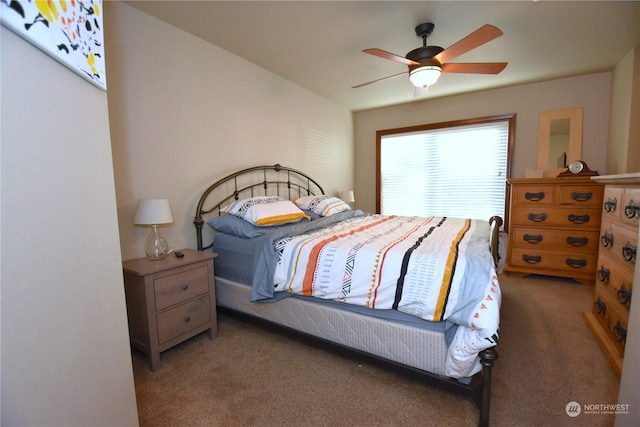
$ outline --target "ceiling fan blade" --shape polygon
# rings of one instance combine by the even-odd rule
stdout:
[[[498,74],[509,64],[505,62],[501,62],[497,63],[444,63],[441,68],[443,73],[462,73],[485,74]]]
[[[494,26],[487,24],[463,38],[434,57],[438,61],[442,64],[447,63],[453,59],[500,36],[503,34],[501,30]]]
[[[376,82],[387,79],[400,76],[402,75],[406,75],[408,72],[406,71],[401,73],[400,73],[384,77],[371,81],[361,84],[351,87],[354,88],[359,88]]]
[[[406,65],[421,65],[417,62],[398,55],[379,49],[375,48],[371,48],[369,49],[364,49],[362,52],[366,53],[385,59],[400,63]]]

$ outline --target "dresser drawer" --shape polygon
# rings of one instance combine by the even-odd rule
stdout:
[[[624,188],[618,187],[613,187],[607,186],[605,189],[603,199],[603,220],[613,220],[622,218],[620,213],[623,206],[623,200]]]
[[[599,243],[599,235],[597,231],[588,231],[580,229],[576,230],[561,230],[538,228],[517,227],[512,229],[512,243],[513,247],[542,249],[553,250],[584,251],[592,253],[598,250]]]
[[[603,221],[600,238],[600,252],[605,254],[622,268],[632,273],[635,266],[638,241],[638,234],[637,230],[631,230],[626,227],[607,221]]]
[[[578,185],[574,186],[568,185],[560,186],[557,193],[557,203],[560,205],[567,205],[579,207],[591,207],[600,210],[602,207],[603,195],[601,186],[582,186]]]
[[[611,300],[607,292],[603,290],[599,284],[596,284],[595,301],[594,300],[593,312],[595,317],[618,352],[617,356],[622,357],[624,354],[625,342],[626,344],[627,320],[628,316],[622,313],[616,308],[616,303]]]
[[[157,315],[158,337],[159,344],[162,344],[210,321],[211,317],[209,299],[209,295],[205,296],[178,306]]]
[[[199,266],[160,278],[154,279],[154,285],[156,304],[156,309],[161,310],[172,305],[179,303],[208,292],[209,291],[208,270],[206,265]]]
[[[535,205],[552,205],[555,199],[556,189],[556,185],[528,185],[526,186],[515,186],[512,190],[512,199],[511,203],[515,206],[516,205],[530,206]]]
[[[532,227],[560,227],[569,229],[596,230],[600,229],[601,213],[600,209],[579,208],[541,207],[536,208],[526,207],[518,207],[513,210],[511,220],[514,226],[522,225]]]
[[[640,188],[626,188],[623,195],[623,202],[621,208],[621,214],[623,221],[628,224],[637,229],[639,225],[640,215]]]
[[[566,252],[556,252],[531,248],[532,249],[512,248],[509,260],[509,264],[513,266],[534,268],[540,270],[554,270],[558,272],[579,273],[582,275],[587,274],[595,274],[597,257],[596,253]],[[550,274],[545,272],[544,274]]]
[[[620,304],[621,308],[627,311],[629,310],[633,288],[633,270],[622,269],[617,266],[617,263],[610,259],[607,254],[601,253],[598,259],[598,266],[596,276],[596,283],[600,284],[602,289],[607,291],[613,300]]]

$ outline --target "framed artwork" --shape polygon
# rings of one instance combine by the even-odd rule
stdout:
[[[104,41],[102,23],[102,0],[0,0],[0,16],[2,24],[99,88],[106,91],[106,82],[104,52]]]

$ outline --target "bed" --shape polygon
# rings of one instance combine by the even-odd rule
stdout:
[[[277,165],[251,167],[233,173],[208,186],[199,199],[194,220],[198,249],[216,251],[216,296],[217,306],[360,353],[421,376],[437,385],[473,399],[479,409],[479,425],[489,425],[491,370],[498,356],[500,290],[496,272],[500,216],[487,221],[440,217],[422,218],[372,214],[353,209],[339,198],[327,195],[317,181],[298,169]]]

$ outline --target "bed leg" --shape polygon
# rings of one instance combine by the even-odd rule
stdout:
[[[480,361],[482,365],[482,384],[480,394],[480,418],[479,427],[487,427],[489,424],[490,402],[491,388],[491,373],[493,365],[498,358],[498,354],[494,347],[482,351],[479,353]]]

